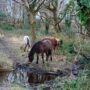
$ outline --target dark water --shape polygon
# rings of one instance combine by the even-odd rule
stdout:
[[[12,71],[4,71],[0,72],[0,83],[3,84],[5,83],[3,82],[7,82],[8,84],[8,82],[12,84],[13,83],[14,83],[27,87],[31,86],[35,86],[46,83],[51,84],[53,83],[55,78],[58,76],[62,77],[63,76],[68,75],[68,70],[67,70],[63,72],[59,70],[56,72],[52,72],[45,70],[40,69],[42,68],[31,68],[27,65],[23,65],[17,64],[14,68],[14,70]]]
[[[0,69],[0,85],[6,84],[8,80],[8,75],[10,74],[11,70]]]
[[[28,66],[19,65],[12,71],[6,71],[4,70],[0,71],[0,84],[11,83],[17,83],[18,84],[26,87],[30,85],[37,85],[45,83],[49,81],[50,81],[54,80],[57,76],[58,75],[54,74],[51,72],[48,73],[47,71],[40,69],[33,68],[29,68]]]
[[[57,77],[55,75],[45,74],[43,74],[39,75],[41,74],[36,74],[30,73],[28,77],[28,82],[31,84],[41,84],[55,79]]]

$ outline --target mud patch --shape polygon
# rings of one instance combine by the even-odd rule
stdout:
[[[6,84],[8,80],[8,76],[10,73],[11,71],[12,73],[12,70],[0,69],[0,85],[2,85]]]

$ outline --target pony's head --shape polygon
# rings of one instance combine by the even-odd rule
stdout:
[[[59,46],[62,47],[63,43],[63,40],[60,40],[59,42]]]
[[[34,58],[34,54],[33,49],[31,49],[28,54],[29,63],[30,62],[32,62]]]
[[[55,38],[57,42],[57,45],[61,47],[62,47],[63,41],[63,40],[56,38]]]
[[[38,45],[42,42],[39,41],[34,44],[29,52],[28,56],[29,62],[32,62],[34,58],[34,54],[38,52],[39,48],[40,45]]]
[[[32,62],[34,58],[33,56],[29,55],[28,56],[29,62]]]

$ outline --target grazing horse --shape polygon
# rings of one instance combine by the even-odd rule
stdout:
[[[62,46],[63,42],[63,41],[53,37],[47,37],[43,39],[42,40],[42,41],[47,40],[52,43],[53,48],[54,52],[55,50],[58,46]]]
[[[23,37],[24,48],[24,52],[25,52],[27,48],[29,49],[31,45],[29,44],[31,44],[29,36],[28,37],[27,35]]]
[[[35,52],[37,56],[37,61],[36,62],[38,65],[39,54],[41,54],[43,63],[44,63],[44,52],[46,55],[46,59],[47,61],[50,55],[51,57],[50,58],[52,62],[52,46],[51,42],[50,42],[47,40],[43,41],[39,41],[34,44],[31,49],[28,55],[29,61],[30,62],[32,62],[34,58],[34,56]]]

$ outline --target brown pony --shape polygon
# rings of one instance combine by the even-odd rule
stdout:
[[[46,55],[46,59],[47,61],[50,55],[51,57],[50,58],[52,62],[52,50],[53,46],[52,46],[51,42],[50,42],[47,40],[43,41],[39,41],[34,44],[31,49],[28,55],[29,62],[32,62],[34,58],[34,56],[35,52],[37,56],[37,61],[36,62],[38,65],[39,55],[40,54],[41,54],[43,62],[44,64],[44,52]]]
[[[43,39],[42,40],[42,41],[47,40],[52,43],[53,49],[55,52],[55,49],[63,44],[63,41],[58,39],[58,38],[51,37],[47,37]]]

